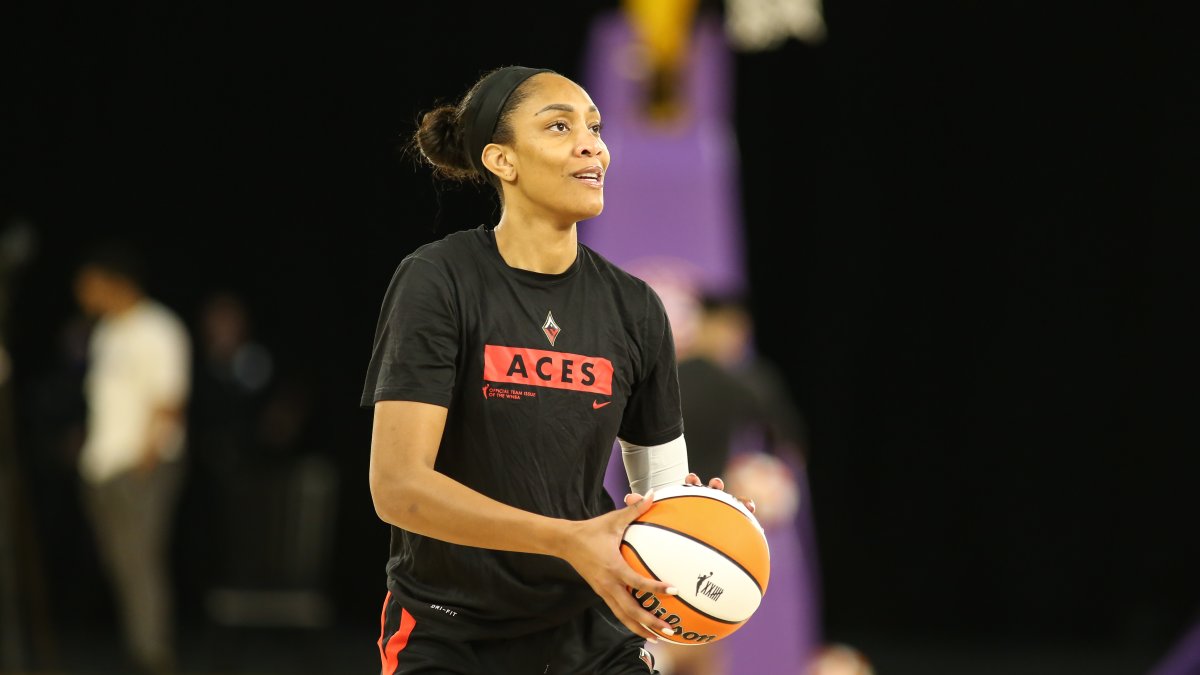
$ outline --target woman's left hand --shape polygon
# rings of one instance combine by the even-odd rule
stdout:
[[[725,487],[723,479],[719,477],[714,477],[708,483],[707,487],[718,490],[724,491]],[[685,479],[685,485],[702,486],[703,484],[699,476],[694,473],[689,473]],[[754,513],[756,509],[755,501],[751,498],[742,496],[735,497],[743,503],[750,512]]]
[[[704,486],[699,476],[694,473],[689,473],[685,479],[684,484],[694,486]],[[718,490],[724,491],[724,481],[718,477],[714,477],[709,482],[707,487]],[[742,502],[751,513],[755,513],[756,507],[754,500],[748,497],[737,497],[738,500]],[[625,496],[625,500],[626,505],[631,505],[641,500],[641,495],[631,494]]]

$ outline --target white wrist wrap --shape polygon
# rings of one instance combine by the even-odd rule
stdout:
[[[622,458],[633,493],[644,495],[648,490],[675,485],[682,485],[688,471],[687,451],[683,434],[676,439],[664,444],[653,446],[640,446],[618,439],[622,448]]]

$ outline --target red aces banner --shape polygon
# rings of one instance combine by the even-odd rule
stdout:
[[[587,392],[611,397],[613,368],[612,363],[606,358],[526,348],[485,345],[484,362],[484,380],[491,382],[502,382]]]

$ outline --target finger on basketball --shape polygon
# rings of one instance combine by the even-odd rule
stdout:
[[[694,473],[689,473],[685,478],[684,483],[685,485],[700,486],[702,485],[702,481],[698,475]]]
[[[612,521],[617,529],[618,534],[622,532],[633,522],[647,512],[652,504],[650,500],[643,499],[632,504],[628,504],[625,508],[611,512],[607,515],[615,520]]]
[[[665,582],[642,576],[633,571],[631,567],[627,572],[622,572],[622,582],[629,588],[649,591],[656,594],[677,595],[677,589]]]
[[[654,497],[654,490],[650,489],[645,495],[631,495],[626,503],[633,508],[629,510],[634,512],[634,517],[643,514],[653,505]]]
[[[660,621],[643,608],[626,592],[622,590],[620,600],[612,608],[618,619],[628,628],[636,634],[651,641],[657,642],[658,637],[653,629],[648,626]]]
[[[660,635],[674,635],[673,627],[651,612],[647,610],[641,605],[626,591],[625,595],[629,603],[629,607],[633,613],[632,617],[637,624],[650,631],[650,634],[656,638]]]
[[[631,506],[642,503],[644,501],[653,501],[654,489],[652,488],[644,495],[636,493],[632,493],[625,495],[624,502],[627,506]]]
[[[624,616],[618,618],[630,631],[649,642],[658,643],[658,638],[652,630],[634,620]]]
[[[723,479],[717,477],[713,477],[709,482],[707,486],[713,489],[720,490],[724,490],[725,485]]]
[[[615,600],[607,597],[606,602],[616,618],[632,632],[637,635],[649,640],[656,640],[657,638],[653,636],[653,631],[642,625],[639,621],[640,617],[638,612],[626,606],[623,600]]]

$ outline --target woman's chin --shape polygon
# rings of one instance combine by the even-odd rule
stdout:
[[[557,213],[559,218],[565,222],[576,222],[597,217],[603,211],[604,205],[602,195],[595,198],[584,201],[578,201],[568,204],[561,204],[552,210]]]
[[[589,203],[581,205],[580,214],[576,220],[584,220],[594,218],[600,215],[604,207],[603,195]]]

